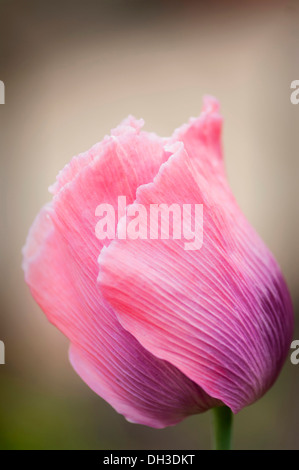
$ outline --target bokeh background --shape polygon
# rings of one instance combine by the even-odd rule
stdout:
[[[145,119],[145,129],[166,135],[190,117],[200,114],[203,94],[213,94],[220,100],[224,123],[223,142],[229,179],[237,200],[248,218],[276,256],[287,280],[295,307],[298,312],[298,195],[299,106],[290,103],[290,82],[299,78],[298,58],[299,46],[299,4],[295,1],[222,1],[216,2],[132,0],[68,0],[64,1],[0,0],[0,78],[6,85],[6,103],[0,107],[1,209],[1,273],[0,336],[6,347],[6,364],[0,366],[0,449],[204,449],[210,447],[210,413],[189,418],[179,425],[163,430],[156,430],[128,423],[85,385],[72,369],[67,358],[68,342],[47,320],[32,299],[24,282],[21,267],[21,248],[34,217],[42,205],[50,199],[47,189],[60,169],[74,155],[91,147],[130,113]],[[238,449],[299,449],[299,368],[288,361],[277,383],[262,400],[236,416],[234,446]],[[299,339],[298,328],[293,338]]]

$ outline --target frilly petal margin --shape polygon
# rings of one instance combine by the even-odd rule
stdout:
[[[31,228],[23,251],[25,278],[33,296],[51,322],[71,340],[70,359],[75,370],[90,387],[130,421],[158,428],[176,424],[188,415],[204,411],[219,404],[171,364],[157,358],[148,351],[128,332],[120,325],[112,308],[103,298],[97,285],[98,267],[97,258],[105,242],[95,237],[96,216],[95,209],[102,202],[109,203],[116,207],[118,195],[125,195],[129,204],[135,200],[137,187],[152,180],[168,154],[163,150],[164,140],[139,130],[143,123],[130,118],[113,131],[112,135],[86,153],[74,158],[61,172],[51,190],[54,195],[53,201],[42,209]]]
[[[163,164],[153,182],[139,187],[136,200],[131,209],[138,209],[138,203],[147,207],[147,215],[139,214],[140,231],[146,230],[150,211],[150,204],[203,204],[203,245],[199,251],[185,251],[183,240],[117,239],[101,252],[99,282],[104,297],[115,310],[122,325],[151,353],[175,366],[210,395],[222,401],[235,413],[260,398],[275,381],[287,356],[293,332],[293,310],[288,290],[279,268],[272,255],[242,214],[226,182],[220,144],[221,121],[216,100],[207,99],[203,114],[175,132],[167,149],[170,154],[167,162]],[[131,223],[129,218],[119,221],[119,227]]]

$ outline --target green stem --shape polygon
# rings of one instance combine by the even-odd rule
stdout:
[[[231,448],[232,427],[233,421],[233,415],[231,410],[226,406],[217,407],[212,409],[213,415],[213,425],[214,433],[213,446],[214,450],[230,450]]]

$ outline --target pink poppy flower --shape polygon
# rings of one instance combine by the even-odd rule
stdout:
[[[287,356],[293,332],[293,315],[291,301],[286,285],[276,261],[240,211],[230,190],[226,179],[220,141],[222,119],[219,114],[216,99],[206,98],[202,115],[179,128],[169,140],[141,130],[143,122],[130,117],[90,150],[76,157],[61,171],[52,187],[53,200],[41,210],[31,228],[23,251],[25,278],[34,298],[48,317],[71,341],[70,360],[75,370],[90,387],[130,421],[158,428],[175,424],[187,416],[225,404],[235,413],[260,398],[275,381]],[[138,230],[147,233],[148,213],[152,204],[203,205],[203,238],[200,249],[185,250],[183,238],[118,237],[119,231],[125,233],[131,219],[119,213],[118,196],[125,197],[131,213],[139,213]],[[113,208],[118,232],[102,239],[96,236],[95,229],[99,220],[96,209],[102,202]]]

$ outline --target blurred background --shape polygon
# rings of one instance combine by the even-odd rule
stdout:
[[[298,195],[299,106],[290,103],[290,82],[299,78],[299,6],[297,1],[222,1],[84,0],[44,1],[0,0],[0,78],[5,84],[6,103],[0,107],[1,212],[1,273],[0,336],[6,346],[6,365],[0,365],[0,449],[205,449],[210,447],[210,413],[192,417],[172,428],[156,430],[128,423],[81,381],[68,362],[68,341],[49,323],[29,294],[21,268],[21,250],[29,228],[40,207],[51,198],[47,190],[60,169],[75,155],[91,147],[130,113],[145,119],[145,129],[165,136],[189,118],[200,113],[203,94],[212,94],[220,100],[224,122],[223,143],[229,180],[240,207],[275,255],[285,275],[298,314],[299,288],[296,270],[298,263]],[[299,368],[288,360],[276,384],[262,400],[239,413],[235,420],[235,449],[299,449]],[[299,339],[298,328],[293,338]]]

